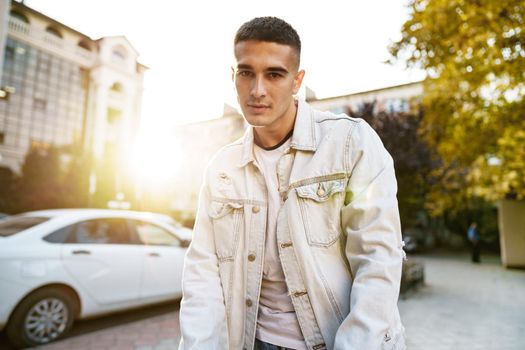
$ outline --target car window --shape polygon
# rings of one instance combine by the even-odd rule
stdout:
[[[75,227],[75,225],[69,225],[67,226],[59,229],[43,237],[43,241],[44,240],[50,243],[64,243],[68,240],[70,235],[73,231]]]
[[[76,226],[67,242],[69,243],[88,244],[132,244],[126,221],[123,219],[95,219],[79,222]]]
[[[142,221],[133,221],[138,236],[141,242],[146,245],[178,246],[180,246],[180,240],[172,234],[163,228],[157,225],[150,223]]]
[[[17,215],[15,216],[11,216],[0,220],[0,236],[5,237],[13,235],[28,229],[49,220],[49,217],[43,217],[25,216]]]

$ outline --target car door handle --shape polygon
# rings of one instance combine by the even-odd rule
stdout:
[[[90,255],[91,253],[90,251],[84,250],[74,250],[72,253],[72,254],[77,255]]]
[[[149,256],[154,257],[160,257],[160,254],[155,252],[152,252],[148,254]]]

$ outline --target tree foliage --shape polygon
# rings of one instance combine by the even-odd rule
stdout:
[[[14,212],[15,208],[12,198],[15,191],[15,175],[12,170],[7,167],[0,167],[0,213],[10,213]]]
[[[368,122],[381,138],[386,148],[393,157],[398,185],[398,197],[402,224],[404,228],[424,225],[426,216],[425,203],[432,181],[430,177],[432,169],[436,167],[435,156],[418,134],[418,130],[423,117],[422,111],[417,111],[413,113],[389,113],[385,111],[376,111],[376,103],[365,103],[356,111],[349,110],[348,114],[353,117],[362,118]]]
[[[410,0],[410,18],[403,24],[401,40],[391,45],[392,60],[403,60],[409,67],[422,68],[428,73],[424,85],[423,105],[426,112],[421,127],[421,131],[425,138],[438,153],[442,163],[432,174],[439,180],[432,193],[432,209],[436,214],[453,207],[459,208],[471,198],[480,197],[490,200],[511,197],[521,199],[525,197],[525,1],[519,0]]]
[[[119,200],[130,202],[131,209],[169,213],[170,192],[161,187],[157,188],[144,188],[140,198],[137,197],[136,188],[133,177],[122,168],[113,149],[107,148],[103,158],[96,160],[93,155],[83,150],[80,144],[73,144],[59,147],[54,146],[44,149],[31,149],[27,154],[22,165],[20,175],[13,172],[8,168],[0,167],[0,212],[12,214],[34,210],[58,208],[81,208],[85,207],[102,208],[108,208],[109,201],[117,199],[117,193],[124,196]],[[90,178],[93,174],[97,185],[91,188]]]
[[[61,187],[62,177],[60,166],[60,152],[55,147],[45,151],[36,149],[32,150],[28,153],[22,166],[22,174],[17,183],[17,198],[18,196],[17,206],[31,210],[62,207],[63,191]]]
[[[88,205],[87,176],[86,165],[80,155],[73,152],[55,147],[44,150],[40,149],[33,149],[29,151],[22,166],[21,175],[15,179],[14,190],[10,195],[11,200],[14,204],[14,211],[18,212],[43,209],[77,207],[84,207]]]

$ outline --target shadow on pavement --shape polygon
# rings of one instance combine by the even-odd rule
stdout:
[[[73,328],[62,340],[104,329],[122,325],[169,313],[178,311],[180,305],[180,301],[172,301],[164,303],[133,310],[125,311],[110,315],[92,319],[82,320],[75,321]],[[13,350],[17,348],[10,345],[6,335],[4,332],[0,332],[0,350]]]

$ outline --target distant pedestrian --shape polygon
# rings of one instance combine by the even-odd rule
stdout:
[[[471,257],[473,263],[480,263],[480,235],[477,229],[477,224],[476,222],[472,222],[469,227],[467,233],[468,238],[471,243],[472,254]]]

